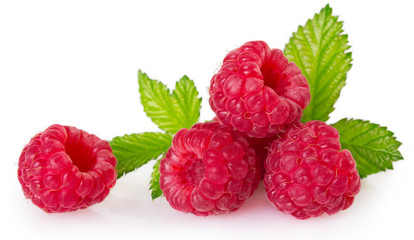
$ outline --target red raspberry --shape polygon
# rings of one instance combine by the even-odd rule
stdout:
[[[31,199],[33,203],[48,213],[75,211],[75,210],[85,208],[102,201],[108,195],[109,191],[115,184],[117,175],[115,168],[117,161],[108,142],[100,139],[94,135],[73,127],[57,125],[52,125],[43,132],[36,134],[24,148],[19,159],[18,170],[18,179],[22,187],[24,194],[27,198]]]
[[[311,121],[304,124],[293,125],[280,139],[276,139],[272,144],[265,162],[266,173],[264,180],[268,198],[278,209],[284,212],[289,213],[297,218],[302,219],[319,216],[325,212],[331,215],[347,208],[353,203],[354,197],[360,190],[360,178],[356,168],[356,164],[350,152],[345,149],[341,151],[338,132],[335,128],[320,121]]]
[[[210,97],[209,102],[212,109],[223,124],[234,128],[250,137],[261,138],[273,135],[286,125],[300,120],[304,109],[308,104],[310,100],[309,86],[306,79],[302,74],[300,69],[292,62],[288,62],[282,51],[278,49],[270,49],[266,43],[261,41],[254,41],[246,43],[239,48],[228,53],[223,62],[221,69],[215,74],[211,80],[209,91]]]
[[[166,199],[174,209],[187,213],[204,216],[228,213],[237,210],[254,191],[258,186],[261,178],[258,164],[254,150],[250,148],[247,141],[236,132],[216,122],[194,124],[190,129],[182,129],[175,134],[171,146],[160,163],[160,186]]]

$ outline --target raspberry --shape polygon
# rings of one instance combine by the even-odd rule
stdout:
[[[356,164],[350,152],[345,149],[341,151],[338,131],[334,128],[320,121],[311,121],[304,124],[295,124],[283,134],[281,138],[274,141],[270,147],[269,154],[265,162],[266,173],[264,179],[264,183],[267,193],[268,199],[280,210],[284,212],[289,213],[299,219],[304,219],[322,215],[324,212],[330,215],[334,214],[349,207],[353,203],[354,197],[360,190],[360,178],[356,168]]]
[[[266,43],[261,41],[253,41],[246,43],[240,47],[228,53],[225,58],[221,69],[211,79],[209,91],[210,97],[209,102],[212,109],[223,124],[234,128],[250,137],[261,138],[272,136],[287,125],[300,120],[304,108],[308,105],[310,98],[309,86],[306,79],[302,74],[300,69],[292,62],[288,62],[282,51],[278,49],[270,49]]]
[[[241,207],[247,198],[251,196],[257,187],[261,179],[259,167],[254,150],[250,148],[247,141],[239,134],[216,122],[194,124],[190,129],[182,129],[175,134],[171,146],[160,163],[160,186],[163,193],[172,208],[187,213],[203,216],[222,214],[232,212]]]
[[[24,195],[44,211],[48,213],[67,212],[85,208],[102,201],[108,195],[109,191],[115,184],[117,175],[115,168],[117,161],[108,142],[75,127],[63,126],[55,124],[49,127],[43,132],[36,134],[24,148],[19,159],[18,168],[18,179],[22,187]]]

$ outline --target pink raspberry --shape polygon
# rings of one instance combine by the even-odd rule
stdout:
[[[322,215],[324,212],[330,215],[334,214],[349,207],[353,203],[354,197],[360,190],[360,178],[356,168],[356,164],[350,152],[347,149],[341,150],[338,131],[335,128],[320,121],[311,121],[304,124],[294,124],[280,139],[276,139],[271,145],[268,156],[265,161],[265,167],[266,171],[264,182],[268,198],[279,210],[290,214],[299,219],[304,219]]]
[[[210,97],[209,102],[212,109],[216,114],[219,119],[224,125],[234,128],[250,137],[260,138],[272,136],[287,124],[290,124],[300,120],[303,111],[310,101],[310,97],[309,86],[306,79],[302,74],[300,69],[292,62],[288,62],[282,51],[278,49],[270,49],[266,43],[261,41],[253,41],[246,43],[240,47],[228,53],[223,62],[221,69],[215,74],[211,80],[209,91]]]
[[[160,163],[160,186],[166,199],[174,209],[187,213],[204,216],[228,213],[237,210],[253,193],[258,186],[261,178],[258,164],[254,150],[250,148],[247,141],[237,133],[216,122],[194,124],[190,129],[182,129],[175,134],[171,146]]]
[[[49,127],[43,132],[36,134],[24,148],[19,159],[18,168],[18,179],[22,187],[24,195],[36,205],[46,212],[50,213],[74,211],[78,209],[82,209],[102,201],[108,194],[110,190],[115,184],[117,175],[115,168],[117,161],[108,142],[75,127],[63,126],[55,124]]]

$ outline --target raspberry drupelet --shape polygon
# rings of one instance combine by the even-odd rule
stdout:
[[[306,79],[299,68],[293,62],[289,62],[280,49],[270,49],[266,43],[262,41],[252,41],[244,44],[240,47],[229,52],[224,59],[221,68],[211,79],[209,91],[210,96],[209,101],[211,107],[220,121],[225,125],[236,129],[248,137],[262,138],[272,136],[287,125],[299,121],[303,113],[303,109],[307,106],[310,100],[310,95],[309,86]]]

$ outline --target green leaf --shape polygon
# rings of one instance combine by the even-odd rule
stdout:
[[[319,14],[315,14],[314,18],[307,21],[306,26],[299,26],[298,30],[293,34],[285,48],[284,52],[289,61],[295,62],[307,79],[310,86],[311,100],[308,106],[304,111],[302,121],[305,122],[312,120],[318,120],[325,121],[329,119],[329,115],[334,109],[334,105],[338,98],[341,90],[345,84],[347,72],[351,69],[352,53],[347,51],[350,47],[348,44],[348,36],[343,34],[343,22],[339,21],[337,16],[332,16],[332,9],[327,5]]]
[[[138,73],[139,93],[140,91],[141,102],[146,113],[148,117],[150,117],[153,122],[159,126],[159,128],[168,132],[172,132],[179,127],[180,124],[175,116],[174,109],[170,92],[166,85],[158,81],[150,79],[146,74],[139,71]]]
[[[188,128],[198,121],[200,113],[201,102],[201,98],[198,98],[198,92],[195,87],[194,82],[185,75],[176,85],[176,89],[171,93],[167,86],[159,81],[150,79],[146,74],[139,71],[138,74],[139,90],[141,98],[141,102],[147,115],[160,129],[173,134],[182,128]]]
[[[159,197],[163,194],[159,184],[160,176],[159,169],[160,161],[162,158],[161,156],[161,158],[157,160],[153,167],[153,171],[151,175],[150,186],[149,190],[151,190],[151,196],[153,200]]]
[[[394,136],[394,133],[377,124],[371,123],[369,121],[349,119],[345,118],[331,125],[339,131],[342,148],[347,149],[351,152],[357,164],[357,169],[362,179],[365,176],[389,169],[393,169],[393,162],[399,160],[404,159],[398,149],[401,144]]]
[[[114,154],[117,159],[117,164],[116,168],[118,173],[118,179],[125,174],[134,170],[138,168],[152,160],[156,159],[162,154],[167,151],[171,144],[172,140],[172,135],[168,133],[145,132],[143,133],[126,135],[113,138],[110,142]]]
[[[177,111],[176,112],[177,116],[182,122],[181,128],[190,128],[194,124],[198,122],[200,114],[201,104],[201,98],[198,98],[198,92],[195,86],[193,81],[188,78],[187,76],[183,76],[176,84],[175,88],[173,92],[173,101],[174,107]]]

